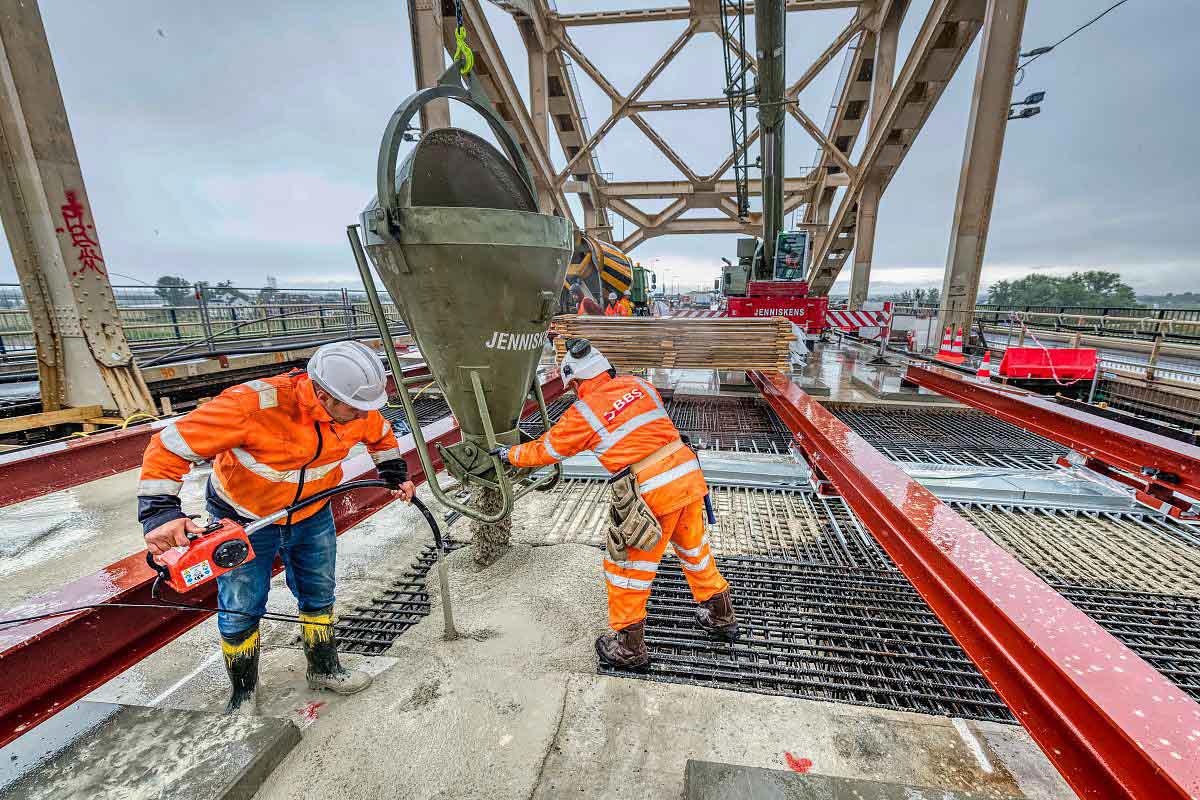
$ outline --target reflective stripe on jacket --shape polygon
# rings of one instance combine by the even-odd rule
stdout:
[[[616,473],[650,455],[664,446],[680,439],[680,435],[668,416],[658,392],[646,381],[632,376],[611,377],[606,374],[582,382],[579,391],[580,397],[551,429],[537,440],[510,448],[509,459],[514,466],[531,467],[547,465],[584,451],[593,450],[600,462],[609,472]],[[702,498],[707,490],[699,462],[691,449],[681,448],[667,457],[647,466],[636,475],[642,495],[655,515],[662,516]]]
[[[306,373],[295,372],[262,380],[254,380],[230,388],[154,435],[144,455],[138,496],[178,495],[185,475],[195,463],[213,460],[212,489],[219,497],[245,518],[261,517],[342,482],[341,463],[354,445],[364,441],[375,463],[401,457],[391,425],[375,410],[362,419],[336,425],[317,399],[311,382]],[[293,514],[293,521],[304,519],[319,511],[325,504],[317,503]]]

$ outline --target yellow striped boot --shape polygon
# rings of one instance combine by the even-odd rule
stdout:
[[[345,669],[339,662],[336,640],[334,636],[334,623],[333,606],[311,612],[300,611],[302,640],[308,664],[306,676],[309,689],[326,689],[342,695],[354,694],[367,688],[372,682],[372,676],[364,671]]]

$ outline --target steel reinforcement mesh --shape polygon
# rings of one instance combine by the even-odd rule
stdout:
[[[355,606],[352,612],[339,615],[335,629],[340,651],[375,655],[385,652],[399,635],[415,625],[430,612],[430,602],[425,586],[426,577],[436,561],[436,547],[430,543],[419,555],[408,571],[399,579],[373,597],[367,604]],[[450,545],[451,549],[458,545]]]
[[[729,584],[743,634],[736,644],[717,643],[707,638],[694,622],[694,604],[678,561],[664,562],[657,575],[648,608],[646,639],[653,661],[645,674],[601,667],[601,673],[754,692],[999,722],[1014,722],[1009,710],[906,579],[894,570],[871,570],[747,557],[721,558],[720,567]]]
[[[984,413],[972,411],[836,406],[826,406],[834,415],[890,459],[896,461],[1018,469],[1054,469],[1056,458],[1067,453],[1066,449],[1055,443]]]
[[[538,438],[545,432],[546,427],[539,410],[535,411],[521,418],[519,425],[520,430],[531,438]],[[552,424],[557,422],[575,400],[574,392],[566,392],[547,404],[547,412]]]
[[[664,403],[673,423],[695,448],[706,450],[787,454],[793,438],[791,433],[765,402],[759,397],[735,397],[676,394]]]
[[[445,399],[440,395],[418,396],[413,402],[414,410],[417,414],[419,425],[424,426],[450,415],[451,411]],[[405,435],[410,431],[400,399],[396,397],[392,397],[381,411],[382,415],[391,423],[397,436]]]
[[[787,454],[793,436],[765,402],[759,398],[749,398],[677,394],[663,402],[675,425],[695,449],[723,451]],[[522,418],[520,425],[522,431],[532,437],[540,436],[546,430],[539,413],[535,412]],[[551,422],[557,421],[576,398],[573,394],[566,394],[547,405]]]
[[[749,638],[732,648],[704,639],[691,620],[693,604],[674,557],[666,556],[654,584],[647,634],[655,664],[648,678],[995,720],[1010,720],[995,696],[979,692],[981,678],[883,550],[841,500],[798,490],[711,486],[718,524],[709,533],[714,554],[732,587],[737,607],[748,627]],[[1186,526],[1154,514],[1071,511],[955,502],[952,507],[1194,698],[1200,700],[1200,537]],[[601,545],[608,499],[604,481],[569,479],[557,486],[544,525],[546,544],[570,541]]]

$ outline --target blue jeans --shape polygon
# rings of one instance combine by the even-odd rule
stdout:
[[[255,558],[218,578],[218,607],[243,612],[250,615],[218,613],[218,628],[222,636],[230,638],[258,624],[259,619],[266,611],[273,562],[276,554],[280,553],[285,567],[286,583],[295,597],[302,612],[314,612],[333,605],[335,597],[336,531],[331,508],[327,505],[314,515],[291,525],[290,534],[286,525],[271,525],[249,535]],[[209,507],[209,514],[222,517],[220,510]]]

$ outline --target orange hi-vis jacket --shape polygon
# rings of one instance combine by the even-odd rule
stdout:
[[[668,416],[658,392],[646,381],[632,376],[611,377],[603,374],[582,382],[579,388],[579,398],[551,428],[537,440],[511,448],[507,457],[514,466],[531,467],[547,465],[584,451],[594,451],[602,465],[613,474],[680,440],[680,435]],[[703,498],[708,490],[698,459],[689,448],[683,447],[661,459],[647,465],[635,475],[643,497],[654,514],[661,517]]]
[[[342,482],[341,463],[353,446],[363,441],[376,464],[401,457],[390,423],[377,410],[347,424],[336,424],[318,401],[310,378],[305,373],[295,372],[262,380],[253,380],[230,388],[154,435],[145,453],[138,491],[139,498],[179,494],[183,478],[195,463],[212,459],[211,489],[240,515],[254,520]],[[325,504],[317,503],[293,513],[292,521],[300,521],[318,512]]]

